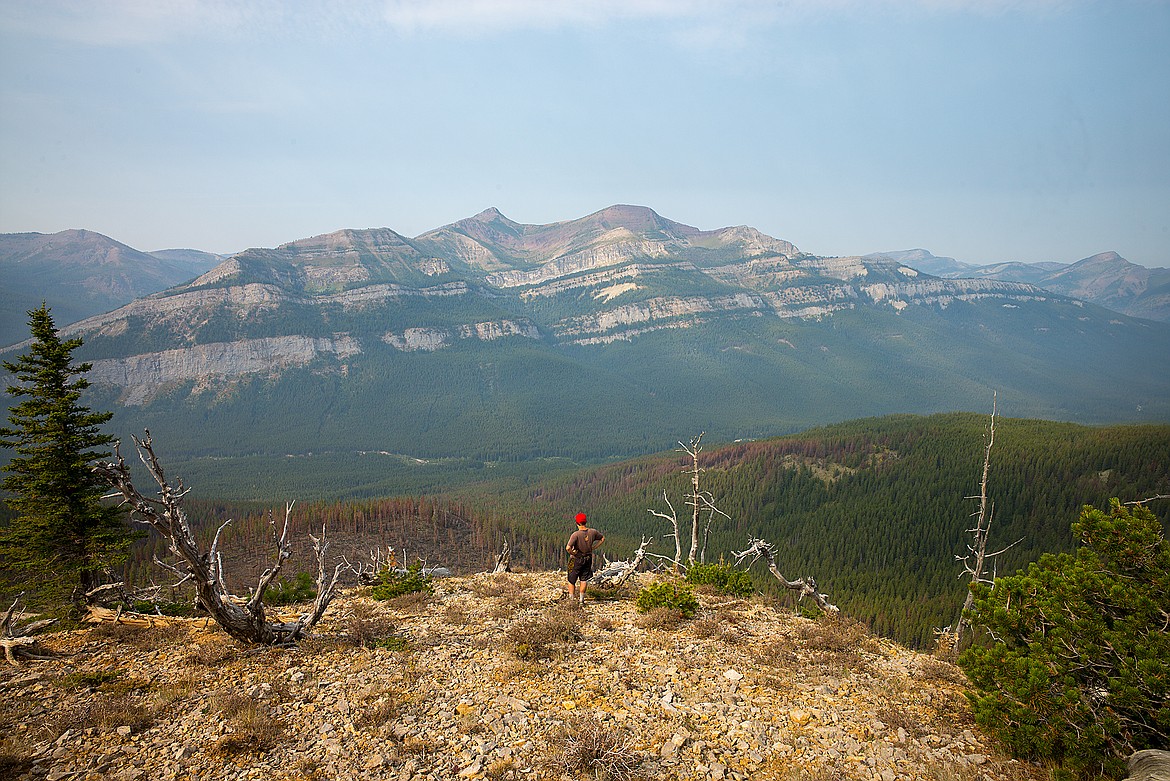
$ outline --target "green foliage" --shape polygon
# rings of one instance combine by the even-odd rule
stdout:
[[[755,591],[755,586],[749,574],[724,563],[710,564],[695,563],[687,569],[685,580],[696,585],[705,585],[710,586],[721,593],[742,598],[750,597]]]
[[[416,562],[403,570],[385,569],[380,572],[371,592],[373,598],[379,600],[389,600],[407,594],[419,592],[432,593],[433,587],[430,577],[423,574],[421,563]]]
[[[1022,573],[997,579],[994,588],[978,585],[972,613],[973,624],[986,628],[990,639],[963,652],[958,662],[980,691],[970,695],[977,723],[1000,737],[1016,755],[1054,761],[1085,779],[1102,774],[1123,775],[1125,757],[1135,750],[1160,747],[1170,730],[1170,639],[1164,628],[1170,610],[1170,550],[1157,517],[1141,504],[1130,510],[1113,499],[1109,513],[1086,506],[1072,528],[1080,546],[1075,552],[1044,556]]]
[[[680,611],[685,618],[693,618],[699,607],[698,601],[693,592],[688,586],[664,581],[643,588],[638,595],[635,603],[638,610],[644,613],[659,608],[667,608]]]
[[[48,308],[42,307],[29,313],[32,342],[26,353],[2,366],[17,377],[17,383],[7,387],[7,394],[21,400],[9,408],[8,426],[0,428],[0,445],[15,451],[2,486],[13,495],[6,501],[15,516],[0,533],[0,555],[26,583],[34,584],[44,601],[60,600],[76,587],[88,589],[98,585],[102,570],[121,564],[135,535],[123,522],[120,509],[102,504],[103,485],[90,466],[107,454],[113,439],[99,430],[111,417],[111,413],[93,413],[80,400],[89,383],[83,376],[91,367],[89,363],[74,364],[72,354],[82,343],[80,339],[61,341]]]
[[[263,600],[266,605],[273,606],[281,606],[311,601],[316,598],[317,593],[312,576],[305,571],[297,574],[293,580],[282,578],[275,584],[266,588]]]

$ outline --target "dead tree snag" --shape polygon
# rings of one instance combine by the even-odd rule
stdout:
[[[335,567],[331,577],[326,573],[325,562],[328,545],[324,526],[319,538],[310,535],[318,561],[317,596],[312,608],[293,622],[268,621],[263,601],[265,590],[276,578],[291,553],[288,534],[293,504],[287,503],[282,526],[278,532],[275,518],[269,518],[277,548],[275,559],[264,571],[250,597],[241,605],[227,590],[219,545],[220,537],[230,520],[219,526],[208,551],[201,551],[181,503],[188,492],[180,479],[172,486],[154,451],[148,430],[142,439],[133,437],[138,456],[160,489],[157,497],[144,496],[133,484],[129,470],[116,445],[114,461],[94,466],[95,471],[104,477],[131,510],[131,520],[148,525],[166,538],[179,563],[165,567],[194,583],[197,601],[228,634],[245,643],[267,645],[291,644],[305,637],[321,618],[334,595],[342,565]]]
[[[17,610],[24,593],[20,593],[0,620],[0,645],[9,664],[17,665],[24,660],[43,660],[51,658],[37,650],[36,641],[32,634],[55,623],[57,619],[44,619],[31,622],[23,626],[18,626],[14,623],[24,614]]]
[[[979,500],[979,508],[972,514],[975,519],[974,526],[966,531],[973,537],[967,545],[967,554],[954,557],[964,565],[960,576],[969,575],[969,586],[966,597],[955,626],[943,629],[940,634],[940,649],[947,647],[954,652],[961,651],[965,636],[970,632],[966,616],[973,604],[974,592],[969,588],[978,583],[994,583],[994,572],[990,578],[985,575],[986,564],[1017,544],[1019,540],[1000,550],[992,553],[986,551],[994,509],[988,498],[988,484],[991,452],[995,438],[995,426],[997,410],[997,394],[993,392],[993,407],[986,436],[985,455],[982,472],[979,495],[965,498]]]

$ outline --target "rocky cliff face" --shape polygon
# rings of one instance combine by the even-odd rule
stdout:
[[[821,258],[805,255],[790,243],[743,226],[704,231],[667,220],[646,208],[617,206],[572,222],[537,226],[514,223],[494,209],[411,240],[389,229],[347,230],[235,255],[190,283],[79,322],[65,330],[89,339],[132,339],[137,328],[169,333],[175,348],[99,359],[92,379],[121,388],[124,403],[143,403],[170,387],[194,381],[198,389],[243,376],[276,376],[289,367],[320,364],[323,371],[336,371],[335,362],[375,349],[430,353],[462,343],[513,338],[595,347],[660,331],[696,328],[721,318],[763,317],[795,321],[823,319],[843,310],[878,306],[897,312],[909,307],[946,307],[953,302],[993,299],[1012,306],[1053,297],[1027,284],[986,279],[942,280],[890,259]],[[278,323],[279,336],[250,332],[251,322]],[[461,300],[460,308],[443,307],[442,300]],[[396,322],[392,328],[378,328],[380,317]],[[320,337],[322,331],[344,330],[343,336]]]
[[[670,448],[682,419],[717,437],[767,436],[831,421],[901,412],[983,409],[993,387],[1014,405],[1010,415],[1092,422],[1163,419],[1170,411],[1170,390],[1162,367],[1170,358],[1170,329],[1127,318],[1016,280],[938,278],[894,257],[817,257],[746,226],[699,231],[640,207],[616,206],[576,220],[546,225],[520,225],[493,209],[411,239],[388,229],[343,231],[235,254],[197,278],[67,326],[64,335],[84,337],[80,358],[93,363],[93,391],[99,403],[113,408],[117,431],[150,429],[166,436],[181,453],[231,455],[241,442],[258,454],[384,451],[439,458],[613,457]],[[1101,364],[1128,378],[1123,384],[1084,368]],[[296,423],[277,427],[255,410]]]

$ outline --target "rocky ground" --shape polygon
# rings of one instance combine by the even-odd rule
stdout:
[[[1041,769],[1009,760],[975,727],[963,695],[963,675],[950,664],[870,636],[849,621],[810,621],[772,603],[700,593],[702,609],[694,619],[680,621],[668,612],[638,613],[631,598],[590,599],[582,610],[562,598],[559,572],[453,578],[437,582],[435,591],[376,603],[358,589],[334,601],[316,638],[295,649],[247,649],[214,628],[192,621],[150,628],[108,624],[48,636],[42,644],[58,657],[0,669],[0,778],[64,780],[311,779],[677,779],[1021,781],[1048,777]]]

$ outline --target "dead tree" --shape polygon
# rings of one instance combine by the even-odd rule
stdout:
[[[620,587],[636,572],[647,556],[646,549],[653,542],[653,538],[643,538],[640,546],[636,551],[634,557],[629,561],[621,561],[613,562],[594,575],[594,581],[595,585]]]
[[[772,575],[787,589],[797,591],[799,600],[808,595],[826,613],[836,614],[840,609],[827,601],[827,595],[819,592],[815,580],[810,577],[801,578],[797,580],[790,581],[781,574],[776,565],[776,550],[774,545],[762,539],[749,537],[749,547],[741,552],[732,552],[737,566],[750,557],[748,568],[761,557],[765,559]]]
[[[688,565],[695,562],[699,541],[699,520],[702,506],[700,486],[700,477],[699,454],[701,450],[701,440],[705,432],[703,432],[691,440],[689,446],[679,443],[682,449],[691,459],[691,467],[689,471],[691,478],[692,492],[688,497],[687,503],[692,506],[692,515],[691,544],[688,556]]]
[[[711,524],[717,514],[729,519],[729,515],[718,508],[711,493],[700,489],[700,479],[701,469],[699,462],[703,432],[690,440],[689,444],[679,443],[681,452],[685,453],[690,459],[690,465],[685,471],[690,476],[691,492],[684,495],[685,503],[692,508],[690,536],[691,540],[686,562],[686,566],[692,565],[697,561],[705,563],[707,545]],[[664,490],[664,500],[671,511],[669,515],[652,509],[647,510],[653,515],[671,522],[672,533],[665,536],[674,537],[676,552],[673,562],[676,574],[682,566],[682,544],[677,513]],[[701,524],[701,517],[704,512],[708,513],[706,524]]]
[[[648,512],[655,516],[666,520],[670,522],[673,530],[671,534],[665,535],[668,537],[673,537],[675,544],[675,555],[673,561],[674,571],[677,573],[680,567],[681,559],[681,541],[677,513],[673,505],[669,499],[666,491],[664,489],[663,493],[664,501],[670,509],[670,515],[668,515],[649,508]]]
[[[381,548],[374,548],[369,551],[367,563],[359,561],[355,564],[350,562],[343,556],[342,561],[343,565],[356,576],[359,585],[372,585],[376,583],[379,575],[382,571],[392,571],[398,569],[399,565],[396,550],[391,546],[387,545],[384,552]]]
[[[171,571],[193,582],[198,603],[232,637],[249,644],[282,645],[294,643],[306,636],[320,619],[334,596],[342,565],[337,565],[329,578],[325,565],[328,544],[324,526],[320,538],[310,535],[318,562],[317,597],[310,611],[291,623],[268,620],[263,600],[266,589],[273,583],[291,552],[288,535],[293,503],[287,503],[282,527],[278,532],[275,520],[269,516],[277,549],[275,560],[262,573],[248,600],[237,600],[228,592],[219,544],[220,536],[230,520],[219,526],[208,551],[201,550],[181,503],[188,491],[180,480],[170,483],[153,449],[150,433],[146,430],[144,438],[132,437],[140,459],[160,489],[157,497],[144,496],[133,484],[129,469],[115,445],[115,461],[96,465],[94,470],[106,479],[130,509],[132,520],[148,525],[166,538],[179,561],[179,565],[167,565]]]
[[[49,626],[56,622],[56,618],[34,621],[19,627],[13,623],[24,614],[17,609],[23,595],[23,591],[12,604],[0,620],[0,645],[4,650],[5,657],[9,664],[18,665],[21,660],[43,660],[52,658],[38,651],[33,633]]]
[[[988,497],[988,483],[991,451],[994,443],[997,408],[997,394],[993,392],[993,408],[986,436],[985,454],[980,485],[980,494],[966,499],[979,499],[979,507],[972,515],[975,519],[974,526],[966,531],[973,537],[967,545],[967,554],[954,557],[964,565],[960,576],[969,575],[969,589],[955,625],[941,630],[940,647],[950,646],[951,650],[958,651],[969,629],[966,616],[974,601],[974,593],[970,587],[980,583],[990,584],[994,582],[994,572],[990,578],[984,573],[988,563],[1017,544],[1019,540],[996,552],[987,553],[986,549],[994,511]]]
[[[493,569],[491,574],[498,574],[511,572],[511,550],[509,541],[505,538],[501,552],[496,557]]]

